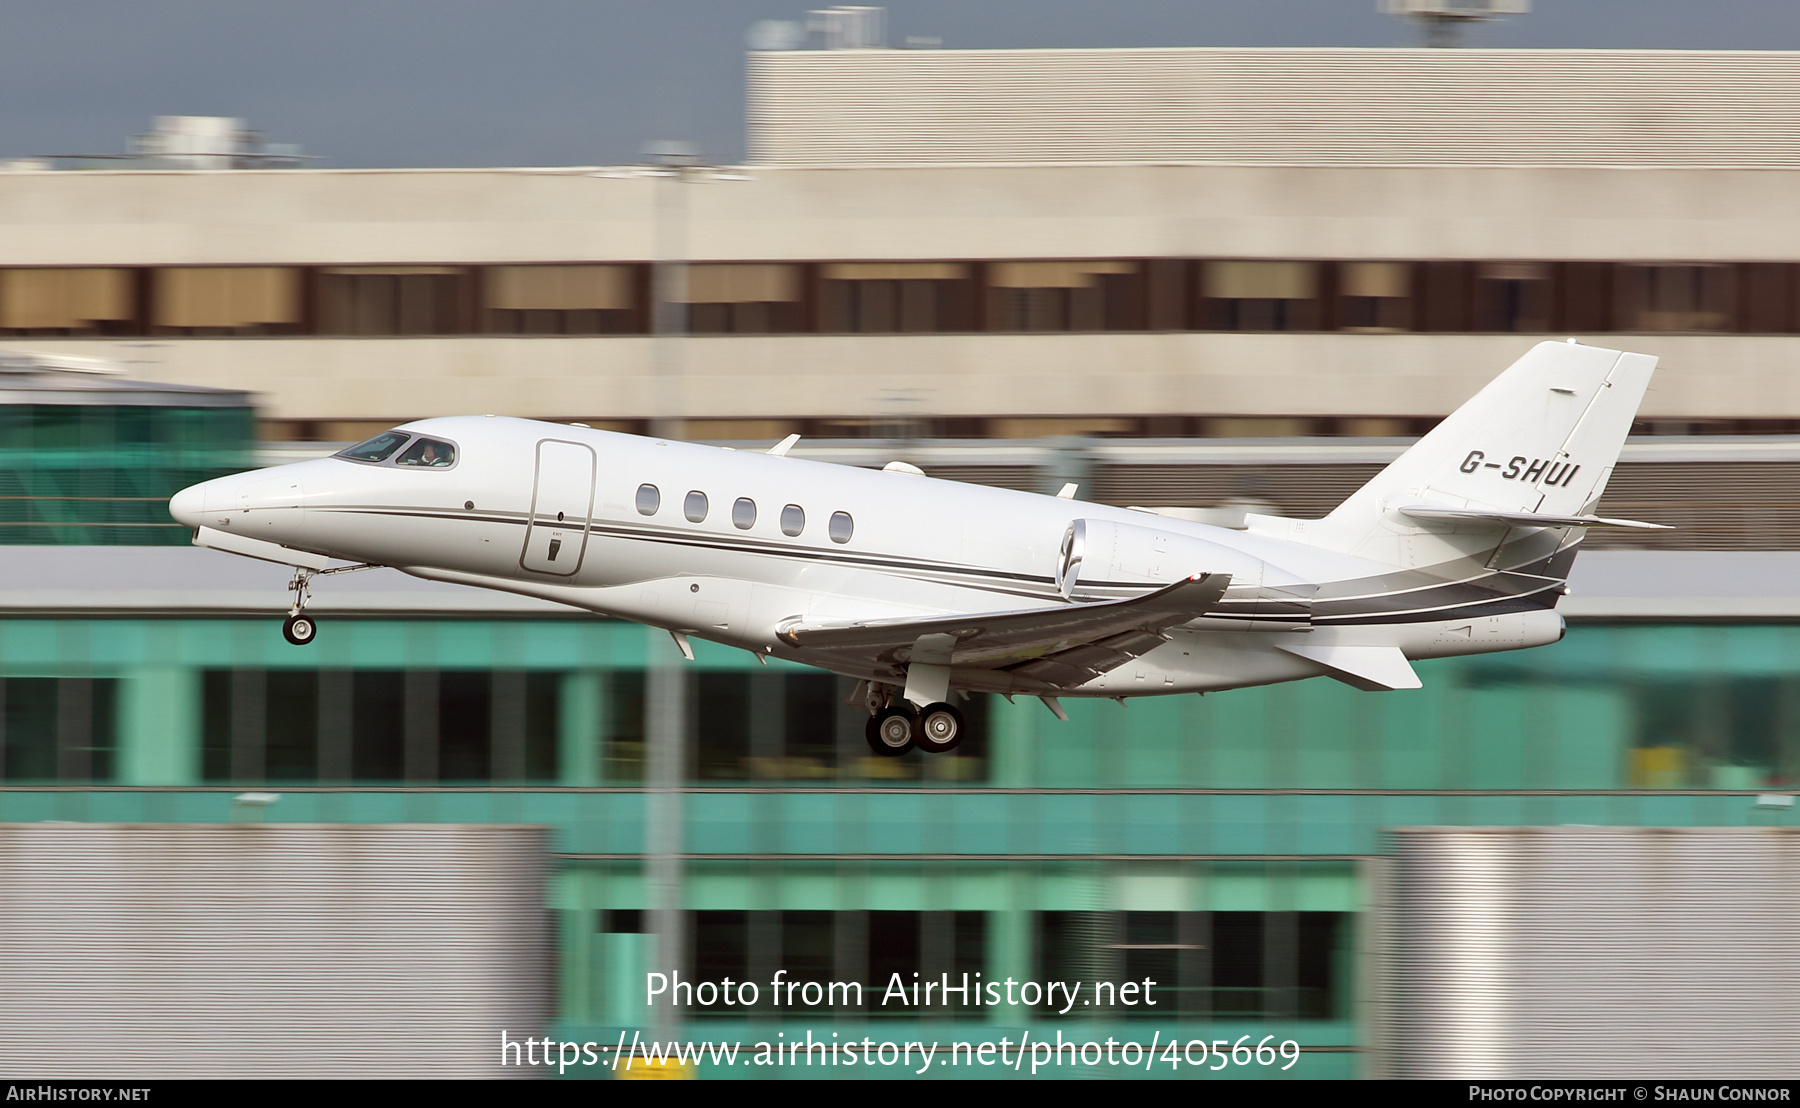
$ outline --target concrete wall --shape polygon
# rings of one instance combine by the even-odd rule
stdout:
[[[1758,261],[1800,259],[1800,169],[1109,166],[750,170],[747,179],[702,178],[687,185],[689,258],[731,260],[1185,257]],[[1526,335],[1106,334],[707,337],[686,342],[682,413],[697,418],[891,417],[897,415],[1438,415],[1450,410],[1535,341]],[[627,170],[47,172],[0,174],[0,266],[423,263],[652,259],[656,181]],[[457,338],[72,341],[14,337],[4,346],[114,357],[138,378],[258,390],[270,418],[388,420],[465,411],[594,419],[654,416],[648,338]],[[1665,357],[1646,417],[1800,417],[1793,337],[1589,335],[1591,339]]]
[[[1800,144],[1790,121],[1800,101],[1800,53],[1785,51],[1264,48],[1144,48],[996,50],[844,50],[753,53],[748,57],[751,159],[781,165],[862,165],[1054,162],[1227,162],[1273,164],[1798,165]]]
[[[689,183],[689,257],[716,260],[1205,257],[1758,261],[1800,259],[1800,169],[1037,165],[834,169],[748,169],[737,180],[708,176]],[[239,171],[200,173],[52,172],[0,173],[0,265],[84,265],[442,263],[652,259],[654,181],[629,170]]]
[[[1075,416],[1160,414],[1433,416],[1448,413],[1530,348],[1540,336],[1193,333],[706,336],[683,340],[680,408],[687,417],[747,419],[1016,415]],[[265,418],[405,420],[438,415],[486,413],[564,419],[650,419],[655,413],[653,339],[642,337],[474,337],[245,339],[7,340],[7,348],[58,351],[114,359],[136,378],[253,390]],[[1588,341],[1659,355],[1663,364],[1640,412],[1644,418],[1800,418],[1800,336],[1601,336]]]

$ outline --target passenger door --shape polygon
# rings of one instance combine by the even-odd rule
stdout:
[[[520,565],[527,570],[571,577],[579,569],[583,558],[595,488],[596,458],[591,446],[559,440],[543,440],[538,443],[535,480],[530,519]]]

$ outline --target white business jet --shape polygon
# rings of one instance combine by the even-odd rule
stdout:
[[[287,639],[310,643],[317,628],[305,611],[313,577],[375,565],[423,578],[510,591],[666,629],[689,658],[693,636],[857,678],[872,749],[884,755],[952,750],[965,733],[952,693],[1032,694],[1065,720],[1059,699],[1205,692],[1327,675],[1365,690],[1418,688],[1409,660],[1521,648],[1557,642],[1565,628],[1556,608],[1585,527],[1654,527],[1593,514],[1655,366],[1655,358],[1570,343],[1542,342],[1322,520],[1249,515],[1242,531],[1074,500],[933,479],[900,462],[876,471],[785,457],[796,436],[760,454],[514,418],[431,418],[408,423],[330,457],[207,481],[177,493],[169,507],[201,545],[296,567]]]

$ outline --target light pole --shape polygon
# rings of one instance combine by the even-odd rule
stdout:
[[[652,281],[653,383],[651,432],[655,438],[676,439],[683,438],[684,411],[682,377],[684,371],[682,339],[688,331],[687,230],[687,199],[685,186],[698,169],[696,150],[690,143],[661,139],[645,148],[653,167],[650,171],[657,179],[654,188],[654,257]]]
[[[683,837],[688,685],[683,658],[672,643],[651,632],[646,680],[645,733],[647,748],[646,876],[657,967],[672,978],[667,1002],[652,1011],[652,1027],[658,1035],[671,1039],[678,1034],[682,1012],[673,1002],[673,976],[687,969],[687,932],[684,907]],[[654,257],[651,287],[653,346],[652,435],[663,440],[684,438],[683,341],[688,329],[687,226],[686,184],[698,160],[691,144],[664,140],[647,147],[654,173]]]
[[[667,641],[653,631],[649,635],[645,696],[646,787],[645,876],[657,971],[688,977],[688,942],[684,903],[683,795],[686,784],[689,686],[684,664],[690,657],[684,638]],[[653,176],[653,250],[650,314],[652,336],[651,429],[654,437],[665,440],[685,438],[684,341],[689,332],[688,242],[688,184],[700,180],[748,180],[747,174],[700,164],[692,143],[661,139],[646,146],[649,166],[623,173],[605,172],[595,176]],[[672,1002],[672,987],[666,1001],[651,1012],[652,1030],[666,1039],[677,1035],[682,1015]]]

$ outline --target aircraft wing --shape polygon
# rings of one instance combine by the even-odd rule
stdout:
[[[1230,574],[1214,573],[1194,576],[1138,597],[1115,601],[1069,604],[1033,609],[937,617],[828,624],[791,623],[777,632],[787,644],[810,651],[896,667],[914,662],[980,669],[1004,669],[1055,688],[1075,687],[1152,650],[1169,639],[1163,632],[1200,616],[1217,604],[1230,581]]]

